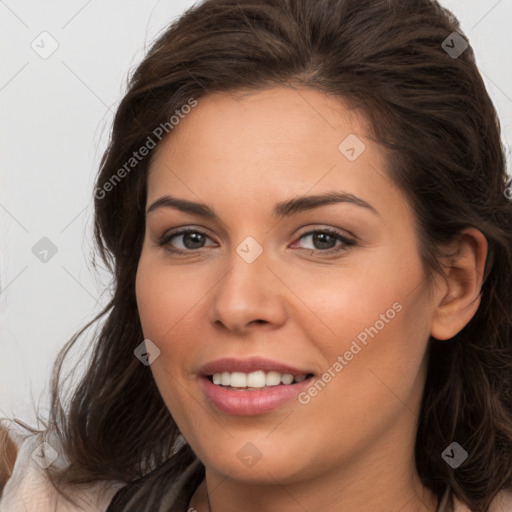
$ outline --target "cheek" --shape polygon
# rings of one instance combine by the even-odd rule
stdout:
[[[371,339],[371,333],[381,337],[383,333],[396,330],[404,316],[404,311],[410,309],[411,291],[415,283],[421,282],[421,269],[411,264],[408,271],[400,270],[394,259],[387,260],[383,259],[376,265],[370,266],[363,263],[357,266],[340,268],[338,272],[332,269],[308,275],[303,274],[300,279],[296,279],[293,291],[300,300],[297,304],[303,311],[295,311],[294,321],[299,321],[302,329],[310,340],[320,340],[324,350],[338,354],[348,348],[350,341],[358,337],[364,343],[365,339]]]
[[[160,350],[160,355],[150,366],[159,387],[165,382],[165,389],[179,387],[178,383],[174,381],[175,376],[182,383],[195,377],[187,372],[199,349],[204,337],[200,335],[198,321],[207,317],[205,313],[206,299],[211,285],[202,273],[193,271],[191,267],[184,268],[164,264],[143,251],[138,267],[136,278],[136,300],[144,337],[151,340]]]
[[[152,271],[150,265],[145,265],[141,262],[137,271],[136,284],[136,296],[138,309],[144,336],[155,342],[159,339],[164,332],[171,327],[170,317],[175,309],[172,294],[165,294],[166,285],[165,279],[157,278],[158,273]]]
[[[137,304],[144,335],[156,343],[160,340],[168,339],[173,331],[182,330],[187,324],[187,317],[193,315],[195,307],[200,307],[201,298],[205,296],[207,290],[200,287],[201,280],[190,276],[190,272],[186,270],[179,271],[176,267],[167,267],[159,263],[152,261],[150,257],[145,258],[143,254],[139,263],[136,279],[136,292]]]
[[[413,385],[422,362],[429,336],[429,297],[420,258],[412,251],[397,258],[395,254],[385,255],[371,265],[364,262],[360,266],[340,269],[339,273],[327,272],[323,275],[318,273],[304,281],[295,291],[299,297],[305,297],[308,308],[301,314],[296,313],[294,317],[300,321],[300,328],[314,344],[314,350],[325,363],[325,371],[331,370],[336,376],[336,384],[330,386],[333,400],[337,394],[350,390],[350,396],[343,397],[356,409],[369,396],[378,397],[385,388],[379,377],[394,390]],[[401,261],[408,261],[407,266],[402,265]],[[358,384],[354,392],[354,383]]]
[[[160,355],[151,365],[151,371],[162,398],[179,427],[186,429],[187,411],[184,406],[187,402],[184,383],[190,376],[183,372],[188,360],[193,352],[190,348],[194,341],[193,330],[187,328],[187,313],[192,314],[191,307],[198,301],[195,297],[197,291],[195,286],[185,286],[186,278],[182,273],[168,271],[160,264],[153,262],[143,254],[138,267],[136,279],[136,299],[144,337],[151,340],[160,350]],[[177,339],[181,339],[180,343],[172,342]]]

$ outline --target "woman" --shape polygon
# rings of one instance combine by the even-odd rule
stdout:
[[[455,17],[431,0],[209,0],[189,10],[160,37],[131,78],[129,89],[120,105],[95,187],[96,238],[101,255],[115,275],[115,289],[88,368],[66,409],[60,396],[60,372],[67,345],[56,363],[51,414],[44,434],[17,439],[18,454],[4,491],[1,511],[17,510],[15,502],[49,511],[58,501],[65,510],[152,511],[317,510],[510,512],[512,506],[512,211],[497,115],[478,71],[471,48]],[[23,482],[42,478],[31,496]]]

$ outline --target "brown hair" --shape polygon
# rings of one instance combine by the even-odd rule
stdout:
[[[369,118],[373,138],[387,151],[389,173],[414,208],[421,256],[428,274],[442,271],[438,262],[444,245],[471,225],[487,236],[489,249],[480,307],[466,327],[449,341],[430,340],[428,375],[419,417],[415,452],[417,469],[423,483],[440,497],[446,485],[474,512],[485,512],[500,489],[512,489],[512,206],[506,190],[505,154],[500,139],[500,123],[475,62],[471,45],[456,58],[445,51],[442,43],[455,31],[468,41],[454,15],[431,0],[206,0],[190,9],[163,32],[129,80],[128,89],[116,113],[109,145],[102,160],[95,191],[95,235],[100,254],[114,274],[113,298],[103,312],[67,343],[55,364],[49,429],[58,434],[71,463],[65,472],[52,474],[58,485],[103,480],[131,482],[145,475],[143,481],[125,486],[114,510],[155,510],[165,499],[166,487],[158,483],[171,482],[195,457],[187,444],[174,453],[179,432],[158,391],[149,368],[141,364],[132,351],[144,340],[135,299],[135,277],[145,231],[146,177],[151,158],[144,159],[114,184],[113,178],[162,123],[193,98],[197,100],[212,92],[255,91],[273,86],[297,84],[339,97]],[[60,397],[61,371],[65,355],[83,332],[103,316],[105,321],[95,341],[92,358],[66,409]],[[452,441],[457,441],[470,455],[458,469],[452,469],[440,455]]]
[[[15,442],[10,437],[8,428],[0,423],[0,448],[1,446],[0,455],[0,485],[1,483],[0,491],[1,493],[3,487],[3,483],[7,481],[11,475],[17,455],[18,450]]]

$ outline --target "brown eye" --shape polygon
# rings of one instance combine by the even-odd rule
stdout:
[[[185,253],[204,248],[205,241],[209,238],[204,232],[194,229],[186,229],[177,232],[166,234],[161,238],[158,244],[160,246],[165,246],[169,251],[179,253]],[[171,245],[171,241],[175,239],[181,238],[182,247],[177,248]]]
[[[328,229],[322,229],[318,230],[313,230],[303,234],[298,240],[302,240],[311,237],[314,246],[310,248],[303,248],[316,252],[326,252],[324,253],[340,252],[346,250],[347,248],[355,245],[356,241],[334,230]],[[340,246],[336,249],[336,243],[340,241]]]

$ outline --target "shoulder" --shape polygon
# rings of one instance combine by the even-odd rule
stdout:
[[[512,512],[512,490],[502,490],[496,497],[491,506],[490,512]]]
[[[98,482],[84,486],[77,490],[69,491],[69,495],[77,505],[71,503],[55,489],[44,470],[52,464],[59,466],[68,462],[59,451],[59,446],[55,437],[50,438],[49,442],[44,442],[40,434],[22,434],[13,429],[8,432],[16,446],[17,454],[12,472],[3,489],[0,499],[0,508],[2,512],[15,512],[22,510],[29,512],[40,512],[48,510],[59,512],[102,512],[106,510],[113,496],[124,484],[108,482]]]
[[[490,507],[488,512],[512,512],[512,490],[501,490],[498,494],[493,501]],[[469,508],[464,505],[454,496],[454,512],[471,512]]]

